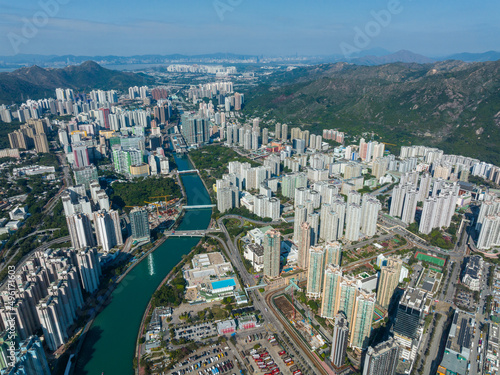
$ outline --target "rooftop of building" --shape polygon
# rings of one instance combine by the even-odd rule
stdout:
[[[439,287],[442,277],[442,273],[438,272],[438,271],[427,268],[421,275],[416,286],[426,292],[430,295],[434,295],[437,291]]]
[[[405,292],[400,302],[402,304],[413,309],[424,310],[428,297],[427,293],[423,290],[410,287],[408,287]]]
[[[263,256],[264,252],[264,250],[263,246],[256,244],[251,243],[253,244],[247,244],[247,249],[253,253],[257,256]]]
[[[211,253],[197,254],[193,257],[192,262],[193,269],[194,268],[201,268],[225,263],[225,260],[221,252],[213,252]]]
[[[473,255],[475,256],[472,256],[467,259],[467,263],[464,271],[464,275],[467,275],[475,279],[479,278],[482,270],[482,263],[483,263],[482,259],[483,258],[478,255]]]
[[[473,336],[473,328],[475,321],[473,317],[461,311],[457,310],[455,313],[446,344],[446,351],[452,352],[458,354],[462,357],[468,359],[471,348]]]
[[[465,375],[467,372],[467,360],[459,355],[455,353],[450,352],[447,350],[445,350],[440,366],[446,369],[446,373],[449,374]]]

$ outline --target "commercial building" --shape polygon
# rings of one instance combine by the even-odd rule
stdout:
[[[417,352],[423,333],[423,319],[428,311],[431,301],[427,296],[427,293],[418,289],[408,287],[401,299],[398,306],[395,322],[392,329],[395,338],[399,344],[400,348],[399,357],[406,361],[415,360]]]
[[[398,361],[398,357],[399,347],[397,341],[392,338],[374,347],[369,347],[366,354],[363,369],[363,375],[395,375]]]
[[[148,177],[150,174],[150,165],[146,163],[138,163],[140,164],[130,165],[129,170],[130,168],[130,176],[133,178],[139,178]]]
[[[346,360],[346,355],[349,336],[349,332],[348,323],[347,319],[343,313],[338,313],[335,317],[333,328],[332,345],[330,360],[332,364],[335,368],[340,368],[345,364]]]
[[[488,337],[486,350],[485,373],[488,374],[493,374],[497,373],[500,369],[500,359],[498,355],[500,351],[500,327],[497,323],[489,322],[488,325]]]
[[[263,245],[264,249],[264,275],[270,278],[275,278],[279,276],[280,272],[280,260],[281,238],[281,232],[274,230],[269,230],[265,233]]]
[[[264,264],[264,247],[256,243],[255,243],[245,245],[245,250],[243,255],[245,259],[249,260],[251,262],[253,270],[256,272],[262,271]]]
[[[139,242],[146,241],[150,241],[150,230],[149,226],[148,213],[146,209],[140,208],[134,208],[129,214],[132,236],[133,239]]]

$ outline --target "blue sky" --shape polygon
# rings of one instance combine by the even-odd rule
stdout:
[[[0,0],[0,55],[13,55],[17,53],[95,55],[169,54],[173,53],[192,54],[220,52],[267,55],[329,55],[342,53],[342,46],[351,46],[361,50],[381,48],[391,51],[406,49],[429,56],[440,56],[460,52],[483,52],[489,50],[500,50],[500,24],[498,20],[500,0],[485,0],[478,2],[459,0],[269,0],[144,0],[140,1],[118,0],[30,0]],[[373,12],[382,12],[386,15],[391,6],[399,11],[390,13],[390,19],[382,26],[374,24]],[[367,31],[372,34],[356,44],[356,30]],[[47,12],[41,4],[58,4],[54,11]],[[34,19],[38,21],[38,26],[29,28]]]

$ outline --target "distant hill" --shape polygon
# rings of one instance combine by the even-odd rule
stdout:
[[[475,157],[500,165],[500,61],[480,63],[466,63],[458,61],[446,61],[429,64],[398,63],[376,66],[362,66],[345,63],[325,64],[272,74],[262,85],[245,92],[245,110],[248,115],[266,118],[275,118],[291,127],[296,126],[318,132],[326,128],[338,128],[352,135],[358,135],[366,132],[375,133],[374,139],[398,145],[422,144],[439,147],[447,152]]]
[[[463,53],[451,55],[446,57],[446,59],[451,60],[451,59],[456,60],[460,60],[466,62],[480,62],[495,61],[500,60],[500,52],[494,51],[489,51],[482,53]]]
[[[77,91],[86,91],[94,89],[117,89],[126,90],[128,87],[138,85],[146,85],[154,83],[154,79],[146,75],[115,71],[103,68],[98,64],[92,61],[87,61],[80,65],[70,66],[60,69],[41,68],[35,65],[28,68],[23,68],[7,73],[0,73],[0,103],[9,104],[13,102],[20,102],[29,98],[33,99],[37,99],[45,97],[54,97],[54,90],[59,87],[66,88],[71,88]]]
[[[425,56],[414,53],[406,50],[402,50],[395,53],[384,55],[374,55],[364,56],[350,61],[353,63],[359,65],[382,65],[386,64],[399,62],[408,63],[417,63],[422,64],[436,61]]]

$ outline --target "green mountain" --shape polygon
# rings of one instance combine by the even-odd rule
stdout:
[[[126,90],[128,87],[138,85],[146,85],[154,83],[154,79],[146,75],[123,72],[106,69],[92,61],[87,61],[80,65],[70,66],[60,69],[41,68],[35,65],[27,68],[18,69],[12,72],[4,73],[0,73],[0,103],[9,104],[13,102],[20,102],[29,99],[38,99],[46,97],[54,97],[54,90],[59,87],[64,88],[71,88],[77,91],[86,91],[94,89],[102,89],[107,90],[111,89]]]
[[[270,75],[261,85],[248,91],[245,96],[245,110],[248,115],[272,119],[319,133],[322,129],[337,128],[351,135],[370,133],[367,137],[398,145],[422,144],[441,148],[446,152],[474,157],[500,165],[500,61],[468,64],[460,61],[447,61],[429,64],[397,63],[379,66],[361,66],[344,63],[318,65]]]

